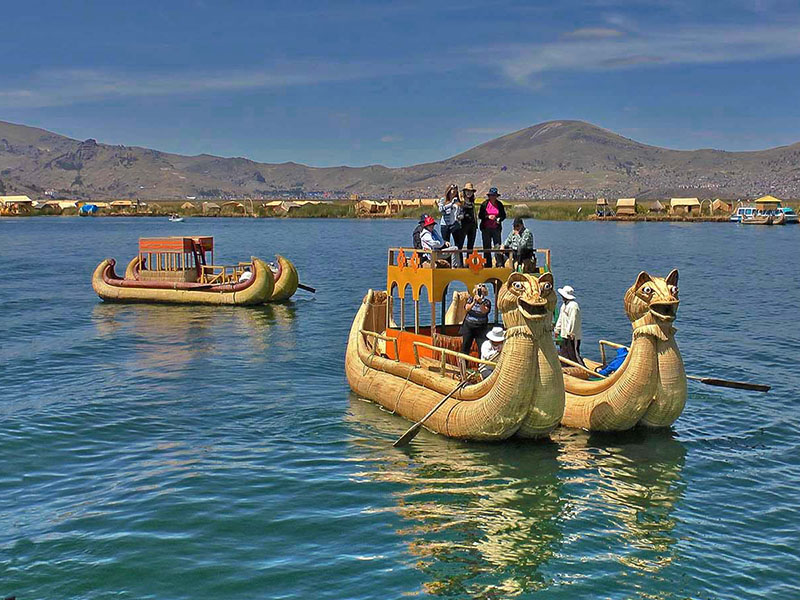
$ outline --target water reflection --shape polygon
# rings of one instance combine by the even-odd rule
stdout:
[[[551,443],[514,442],[496,445],[464,444],[422,432],[417,438],[412,449],[402,452],[391,447],[391,440],[402,434],[408,424],[370,404],[352,397],[348,418],[368,434],[351,441],[370,457],[361,475],[364,479],[402,484],[395,493],[396,511],[408,524],[397,533],[414,539],[409,544],[409,551],[428,580],[425,585],[427,592],[444,595],[462,594],[482,596],[488,594],[512,595],[548,586],[547,576],[538,569],[555,555],[562,535],[559,523],[565,504],[558,472],[558,447]]]
[[[92,318],[99,337],[113,340],[115,350],[123,353],[142,371],[142,375],[174,378],[183,376],[193,363],[221,354],[243,355],[248,362],[261,365],[266,362],[269,351],[274,350],[289,357],[297,345],[295,326],[296,309],[292,303],[254,307],[178,306],[150,304],[115,304],[101,303],[94,306]]]
[[[551,443],[510,442],[494,445],[461,443],[424,432],[417,437],[411,448],[403,452],[392,448],[390,443],[404,432],[409,423],[351,395],[348,419],[357,433],[350,442],[364,458],[364,469],[358,474],[366,480],[395,483],[394,510],[407,523],[397,533],[411,539],[408,548],[416,567],[425,574],[427,593],[475,597],[515,596],[590,577],[585,562],[604,561],[606,571],[624,570],[623,579],[648,580],[673,561],[675,543],[673,510],[685,491],[681,475],[686,449],[670,434],[637,431],[621,436],[604,437],[573,430],[559,430]],[[599,554],[593,540],[604,546]]]

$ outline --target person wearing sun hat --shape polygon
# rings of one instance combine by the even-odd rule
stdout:
[[[562,338],[559,355],[583,365],[583,361],[580,355],[580,348],[582,333],[581,310],[577,302],[574,288],[568,284],[556,290],[563,301],[554,330],[554,334]]]
[[[480,206],[479,213],[480,228],[482,236],[482,244],[485,251],[502,245],[502,223],[506,217],[506,213],[503,204],[499,199],[500,194],[496,187],[491,187],[487,194],[487,200]],[[486,267],[492,267],[492,254],[489,252],[484,252],[484,257],[486,260]],[[495,266],[499,267],[503,267],[506,261],[499,255],[495,260]]]
[[[464,237],[466,247],[469,252],[473,250],[478,227],[475,212],[475,196],[476,188],[470,181],[462,187],[462,197],[461,212],[462,216],[461,225],[462,223],[461,233]]]
[[[502,350],[505,338],[505,332],[502,327],[497,326],[491,329],[486,335],[487,340],[481,345],[481,359],[489,361],[496,362]],[[479,371],[484,379],[488,378],[494,370],[494,367],[487,365],[481,365]]]

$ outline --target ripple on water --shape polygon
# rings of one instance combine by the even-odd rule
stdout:
[[[410,594],[462,598],[750,598],[799,596],[795,488],[800,477],[795,374],[800,335],[794,323],[778,317],[796,312],[799,256],[784,251],[800,232],[787,227],[770,236],[740,228],[533,222],[538,242],[553,248],[556,280],[576,286],[582,302],[587,352],[598,338],[626,340],[630,331],[622,310],[622,294],[642,267],[657,275],[679,266],[682,299],[677,336],[690,372],[773,384],[768,396],[691,384],[687,409],[672,432],[604,436],[561,430],[549,442],[459,443],[422,432],[406,451],[390,447],[409,423],[349,394],[343,372],[343,348],[351,320],[367,288],[382,288],[385,245],[406,243],[411,224],[398,221],[202,220],[202,230],[215,236],[224,261],[283,250],[298,264],[302,280],[318,288],[316,298],[304,293],[288,304],[254,309],[109,305],[98,302],[87,282],[100,257],[133,255],[138,235],[175,234],[170,224],[143,219],[35,219],[5,226],[0,264],[2,427],[0,431],[0,596],[99,598],[392,598]],[[731,269],[729,253],[709,249],[747,247],[753,265],[784,256],[784,279],[758,269]],[[63,256],[37,255],[38,240],[47,238],[57,247],[90,248]],[[314,245],[297,245],[296,239],[314,239],[324,248],[348,248],[321,258]],[[606,249],[628,248],[608,270]],[[646,250],[657,235],[660,253]]]

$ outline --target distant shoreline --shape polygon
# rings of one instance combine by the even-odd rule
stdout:
[[[184,208],[186,202],[174,201],[161,202],[129,207],[121,209],[105,208],[91,215],[82,215],[87,218],[126,217],[148,217],[165,219],[175,214],[187,219],[216,217],[225,218],[255,218],[266,219],[301,218],[408,219],[418,220],[422,213],[438,214],[437,208],[433,206],[406,207],[391,214],[380,212],[370,214],[359,211],[357,203],[352,201],[344,202],[325,202],[294,205],[290,200],[279,207],[267,207],[261,204],[241,205],[203,212],[202,205]],[[730,214],[726,211],[695,216],[680,214],[672,215],[664,213],[642,212],[632,215],[598,217],[595,212],[596,206],[594,201],[557,200],[551,201],[521,201],[507,200],[505,204],[509,219],[518,217],[536,220],[563,221],[655,222],[676,222],[693,223],[728,222]],[[51,216],[78,216],[78,209],[70,207],[62,210],[33,210],[27,213],[2,215],[12,217]],[[797,202],[783,202],[798,211]]]

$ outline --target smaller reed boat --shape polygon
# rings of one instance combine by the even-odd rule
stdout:
[[[139,238],[139,253],[128,264],[123,278],[115,273],[115,259],[103,260],[94,271],[91,285],[103,301],[124,302],[149,302],[191,304],[255,305],[269,302],[286,300],[297,290],[297,271],[290,261],[278,254],[274,268],[256,257],[247,262],[240,262],[235,265],[214,265],[214,238],[207,236],[178,236],[161,238]]]
[[[687,396],[687,379],[681,355],[674,337],[676,329],[672,326],[678,311],[678,272],[674,269],[666,278],[654,277],[645,272],[639,274],[633,286],[627,290],[624,299],[626,313],[633,327],[632,341],[626,358],[614,373],[603,379],[586,374],[602,364],[584,359],[588,369],[575,368],[577,364],[564,368],[565,411],[561,422],[563,426],[594,431],[624,431],[638,425],[654,428],[670,427],[683,411]],[[605,354],[603,344],[618,348],[622,345],[602,341],[600,353]]]
[[[444,402],[425,422],[425,428],[452,438],[472,440],[501,440],[514,436],[526,438],[545,438],[560,422],[564,408],[563,379],[551,332],[556,299],[553,278],[549,270],[549,251],[545,251],[547,266],[532,274],[517,273],[506,267],[485,267],[485,257],[476,250],[467,259],[465,268],[442,267],[443,258],[454,252],[433,251],[427,267],[422,266],[423,251],[405,248],[391,248],[388,253],[386,290],[368,290],[351,326],[345,360],[345,370],[351,388],[356,394],[408,419],[418,421],[436,406]],[[457,281],[471,290],[479,283],[494,289],[494,320],[501,316],[506,329],[505,345],[496,363],[479,359],[474,349],[462,355],[459,324],[446,322],[454,319],[453,312],[446,320],[445,309],[448,287]],[[467,366],[486,365],[494,369],[484,377],[468,370]],[[420,306],[425,290],[430,308],[430,319],[427,323]],[[413,315],[406,314],[407,294],[413,299]],[[509,251],[493,250],[483,252],[502,253]]]

